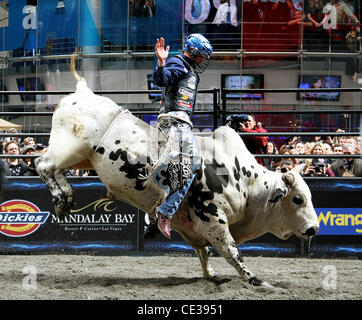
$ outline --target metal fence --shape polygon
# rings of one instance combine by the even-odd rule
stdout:
[[[314,92],[362,92],[362,88],[334,88],[312,89],[287,88],[281,89],[238,89],[214,88],[208,89],[198,90],[198,93],[208,94],[212,94],[213,100],[212,104],[213,108],[209,111],[194,111],[194,115],[213,115],[213,128],[214,130],[219,126],[220,122],[224,124],[227,114],[235,114],[237,110],[227,110],[227,93],[269,93]],[[362,110],[347,110],[343,109],[337,110],[335,108],[328,110],[262,110],[246,109],[240,110],[240,113],[249,114],[355,114],[360,115]],[[302,132],[296,131],[294,132],[278,132],[256,133],[239,133],[240,137],[257,136],[277,137],[281,136],[285,137],[304,136],[359,136],[361,132]],[[75,91],[0,91],[0,94],[15,95],[65,95],[73,93]],[[94,90],[94,94],[104,95],[121,94],[140,94],[161,93],[161,90]],[[320,158],[322,155],[314,155],[310,154],[300,155],[260,154],[253,154],[260,158]],[[0,116],[52,116],[54,112],[0,112]],[[48,137],[51,133],[6,133],[2,132],[0,137]],[[157,115],[159,110],[151,111],[142,111],[136,110],[131,113],[138,116],[147,115]],[[2,154],[0,158],[28,158],[39,157],[36,155],[31,156],[27,155],[17,155],[13,156]],[[323,154],[323,158],[346,158],[346,155],[331,155]],[[361,155],[349,155],[348,158],[361,158]],[[195,133],[200,135],[211,134],[209,133]]]

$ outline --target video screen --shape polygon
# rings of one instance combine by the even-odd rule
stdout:
[[[245,74],[241,75],[233,74],[221,74],[221,84],[222,88],[229,89],[264,89],[264,74]],[[243,93],[227,93],[226,96],[227,99],[235,99],[260,100],[264,99],[264,93]]]
[[[341,88],[341,76],[335,75],[328,76],[314,75],[299,75],[298,88],[317,88],[315,89],[324,88]],[[339,101],[340,97],[340,92],[297,92],[297,100],[310,101]]]

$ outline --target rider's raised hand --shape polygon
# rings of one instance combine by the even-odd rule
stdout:
[[[158,65],[161,67],[163,67],[168,56],[169,52],[170,46],[167,46],[165,49],[165,43],[164,38],[161,37],[160,39],[157,39],[155,47],[155,51],[158,59]]]

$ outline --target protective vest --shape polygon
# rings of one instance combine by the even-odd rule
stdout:
[[[176,57],[183,61],[184,64],[188,71],[188,73],[182,77],[172,84],[167,86],[163,90],[163,94],[161,106],[160,113],[166,113],[172,111],[183,111],[190,115],[193,113],[194,108],[196,101],[196,97],[199,80],[199,76],[191,65],[184,59],[179,55],[174,57]]]

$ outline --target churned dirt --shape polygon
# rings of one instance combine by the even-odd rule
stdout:
[[[267,281],[275,287],[273,290],[252,286],[242,280],[233,268],[221,257],[210,257],[213,268],[224,281],[217,284],[202,278],[202,271],[197,256],[177,256],[173,255],[140,257],[136,256],[101,256],[79,255],[1,255],[0,260],[0,276],[1,282],[0,299],[24,300],[63,299],[71,300],[86,299],[107,300],[111,299],[134,300],[224,300],[237,300],[258,299],[275,300],[283,299],[314,300],[319,299],[358,300],[362,299],[362,282],[361,261],[356,259],[321,259],[291,258],[245,257],[244,262],[249,269],[262,279]]]

